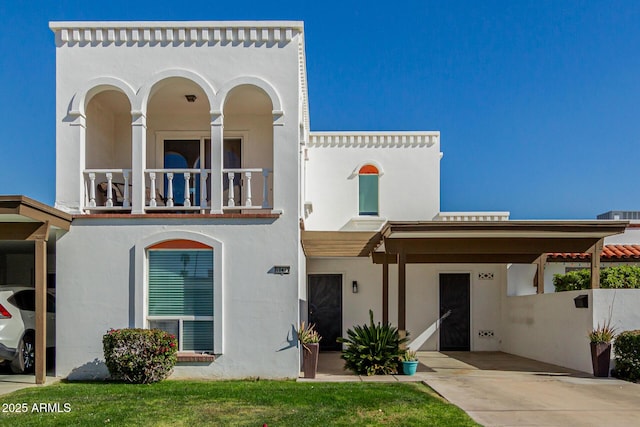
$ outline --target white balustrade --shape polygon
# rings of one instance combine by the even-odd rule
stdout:
[[[86,211],[115,210],[130,210],[131,206],[130,195],[130,169],[88,169],[84,171],[84,185],[85,191],[84,198]],[[100,188],[100,196],[99,198],[96,189]]]
[[[208,192],[207,185],[208,170],[200,169],[147,169],[145,172],[148,178],[149,185],[147,190],[148,194],[147,199],[148,209],[157,210],[184,211],[185,210],[203,210],[207,205]],[[184,179],[183,197],[180,196],[180,192],[176,187],[179,177]],[[165,195],[165,199],[158,199],[159,191],[163,191]],[[199,183],[200,189],[196,192],[196,183]],[[194,205],[198,198],[200,204]],[[163,181],[162,185],[158,184],[159,180]],[[193,193],[194,201],[190,200]]]
[[[212,170],[198,169],[146,169],[145,201],[148,210],[163,211],[205,210],[209,203],[210,190],[207,182]],[[225,185],[223,210],[272,209],[270,198],[272,193],[271,182],[272,169],[263,168],[222,169]],[[130,211],[132,190],[131,169],[88,169],[84,171],[85,181],[85,211],[116,210],[125,210]],[[179,175],[183,179],[184,187],[177,194],[175,186]],[[262,186],[262,201],[255,201],[260,197],[259,187]],[[174,199],[179,194],[179,200]]]
[[[223,175],[228,185],[226,199],[223,203],[223,208],[228,210],[233,209],[271,209],[269,198],[270,191],[269,178],[272,170],[264,168],[243,168],[241,169],[223,169]],[[254,178],[254,174],[262,175],[262,203],[258,206],[253,205],[253,192],[252,183]],[[235,175],[239,175],[243,178],[238,182],[234,182]],[[241,198],[242,196],[243,200],[235,200]],[[236,186],[238,193],[236,192]]]

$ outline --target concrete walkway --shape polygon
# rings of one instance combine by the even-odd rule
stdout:
[[[30,387],[41,386],[36,384],[34,375],[26,375],[4,374],[0,374],[0,402],[5,402],[1,396],[8,394],[21,389]],[[59,381],[59,378],[47,376],[45,385],[49,385]]]
[[[595,378],[587,374],[499,352],[453,352],[449,353],[429,352],[419,352],[420,363],[416,376],[392,376],[362,377],[349,374],[343,371],[339,353],[323,353],[319,362],[319,373],[315,381],[423,381],[447,400],[465,410],[474,420],[485,426],[640,426],[640,385],[611,378]]]

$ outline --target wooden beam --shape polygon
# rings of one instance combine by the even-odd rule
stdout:
[[[406,255],[403,251],[398,254],[398,328],[401,333],[405,333],[403,332],[406,331]]]
[[[529,264],[533,263],[540,254],[517,254],[502,253],[498,254],[406,254],[407,264],[452,263],[485,264],[490,263],[501,264],[506,263]],[[386,254],[377,252],[372,255],[373,264],[383,264],[386,258],[387,264],[397,264],[397,254]]]
[[[18,222],[14,223],[0,223],[0,240],[26,240],[32,235],[41,227],[42,223],[36,222]]]
[[[593,246],[589,251],[591,255],[591,260],[590,264],[591,270],[591,289],[600,289],[600,271],[601,257],[603,249],[604,243],[604,239],[600,239]]]
[[[46,222],[40,225],[35,231],[24,240],[41,240],[48,241],[48,239],[50,231],[50,224]]]
[[[389,263],[385,261],[382,265],[382,272],[383,276],[382,285],[382,314],[383,324],[387,324],[389,321],[389,317],[388,313],[389,309]]]
[[[537,259],[535,263],[537,267],[536,272],[536,278],[537,294],[543,294],[545,287],[544,270],[546,262],[547,255],[543,254]]]
[[[35,351],[35,380],[36,384],[44,384],[46,380],[46,306],[47,285],[46,283],[47,273],[47,242],[43,239],[37,239],[35,242],[35,290],[36,298]]]
[[[508,253],[521,254],[534,254],[536,257],[543,253],[558,252],[585,252],[598,241],[598,237],[572,238],[519,238],[470,237],[466,238],[386,238],[384,243],[386,252],[391,253],[398,253],[402,251],[408,254],[502,254]]]

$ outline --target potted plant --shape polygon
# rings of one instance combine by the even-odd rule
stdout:
[[[418,363],[418,359],[415,351],[406,350],[401,357],[401,362],[404,375],[414,375],[416,372]]]
[[[317,370],[318,357],[319,351],[319,344],[321,337],[315,329],[315,325],[311,324],[305,325],[304,320],[300,327],[296,332],[297,332],[298,339],[302,346],[303,352],[303,366],[304,378],[315,378]]]
[[[611,348],[611,342],[615,335],[615,328],[611,327],[610,322],[608,321],[602,325],[598,324],[597,328],[593,329],[588,335],[590,340],[593,372],[595,377],[608,377],[609,373]]]

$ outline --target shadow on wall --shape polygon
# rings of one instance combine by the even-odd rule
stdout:
[[[67,380],[71,381],[90,380],[105,380],[110,378],[110,374],[106,365],[103,361],[96,359],[92,360],[94,361],[88,362],[81,366],[73,369],[67,377]]]

